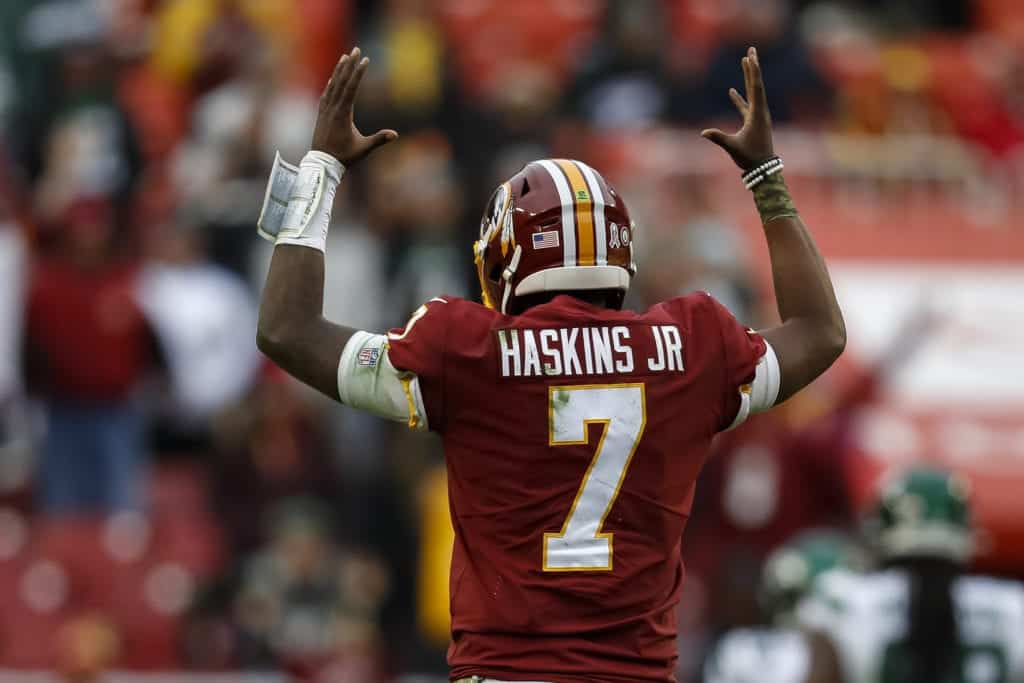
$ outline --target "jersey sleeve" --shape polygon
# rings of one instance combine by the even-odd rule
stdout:
[[[414,430],[438,429],[444,420],[443,379],[447,318],[445,312],[447,300],[436,297],[416,310],[404,328],[397,328],[384,335],[358,332],[350,339],[342,353],[338,371],[339,395],[343,403],[385,418],[405,422]]]
[[[781,378],[778,362],[773,349],[760,334],[740,324],[728,309],[708,294],[714,318],[722,343],[723,384],[721,389],[722,411],[722,429],[732,429],[745,421],[750,414],[766,411],[773,406],[777,397]]]

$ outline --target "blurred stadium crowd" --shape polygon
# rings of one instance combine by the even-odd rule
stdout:
[[[890,217],[940,236],[977,228],[974,239],[931,239],[927,249],[968,252],[1001,242],[1000,229],[1019,216],[1024,165],[1024,6],[1017,0],[518,0],[5,0],[0,6],[0,656],[0,668],[59,669],[76,681],[101,668],[212,671],[284,669],[309,681],[382,681],[416,672],[443,677],[447,627],[447,556],[451,541],[439,444],[321,401],[261,359],[254,346],[255,302],[270,252],[253,229],[275,150],[296,163],[308,147],[320,89],[342,50],[356,41],[373,60],[357,110],[364,128],[395,127],[403,136],[344,181],[327,254],[327,316],[372,331],[399,325],[419,303],[442,292],[472,297],[470,246],[489,190],[529,159],[553,155],[587,159],[617,183],[642,227],[643,259],[631,305],[639,306],[695,288],[710,290],[751,326],[762,320],[765,265],[754,248],[756,218],[729,166],[694,134],[702,123],[733,120],[726,89],[740,79],[736,65],[745,46],[757,44],[797,201],[810,218],[826,216],[825,252],[844,238],[852,257],[871,256]],[[756,619],[755,586],[763,557],[803,528],[852,524],[855,506],[845,477],[855,412],[873,400],[879,379],[907,357],[927,316],[909,316],[891,348],[724,438],[702,481],[685,543],[690,578],[682,609],[680,680],[696,680],[707,643],[722,629]],[[895,240],[886,249],[914,249]]]

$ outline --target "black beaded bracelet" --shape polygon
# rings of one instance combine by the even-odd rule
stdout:
[[[781,171],[784,167],[782,160],[779,156],[773,156],[752,169],[742,174],[742,179],[747,190],[751,190],[761,183],[768,177]]]

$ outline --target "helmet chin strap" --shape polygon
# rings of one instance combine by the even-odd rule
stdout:
[[[522,254],[522,247],[518,244],[515,248],[510,264],[505,268],[502,275],[505,285],[500,309],[503,314],[507,313],[507,306],[510,299],[513,287],[512,280],[519,265]]]
[[[638,266],[634,254],[634,249],[636,230],[636,225],[635,221],[630,221],[630,237],[631,237],[629,245],[630,263],[628,269],[630,276],[635,276],[638,271]]]

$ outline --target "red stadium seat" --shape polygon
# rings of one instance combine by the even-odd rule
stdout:
[[[563,79],[570,74],[574,61],[598,29],[604,6],[600,0],[574,0],[570,2],[550,3],[537,0],[509,3],[492,0],[447,0],[439,4],[438,14],[443,29],[448,39],[462,83],[472,92],[484,91],[494,78],[501,78],[501,66],[513,62],[525,62],[544,65],[552,69],[554,75]]]
[[[186,465],[178,465],[157,469],[150,484],[151,516],[153,539],[153,550],[149,558],[154,562],[171,562],[181,564],[198,575],[205,576],[219,569],[224,558],[224,540],[220,529],[211,516],[206,485],[202,472],[198,468]]]
[[[166,518],[155,521],[154,532],[154,547],[150,557],[152,562],[168,562],[180,564],[198,575],[207,576],[220,568],[224,559],[224,542],[220,529],[208,518],[195,518],[183,517],[179,519]]]
[[[64,613],[49,615],[40,615],[34,612],[14,607],[9,610],[5,607],[5,614],[0,619],[0,663],[4,668],[23,669],[44,669],[53,667],[56,659],[56,652],[51,636],[64,622],[68,615]]]
[[[71,616],[89,612],[113,621],[122,641],[120,667],[145,670],[172,669],[179,666],[177,634],[180,617],[189,605],[196,582],[220,568],[224,552],[220,531],[209,515],[202,479],[196,468],[176,467],[159,469],[151,482],[151,515],[124,513],[107,517],[93,516],[45,518],[35,522],[33,538],[10,557],[0,557],[0,626],[0,666],[53,667],[56,658],[52,635]],[[0,550],[4,550],[8,524],[0,524]]]
[[[47,668],[53,665],[56,655],[52,636],[72,611],[68,607],[69,580],[66,568],[56,562],[45,560],[23,560],[9,564],[0,583],[0,601],[3,605],[0,615],[0,666],[12,668]]]
[[[699,57],[708,57],[720,40],[725,22],[727,18],[728,4],[715,0],[667,0],[665,4],[668,24],[671,37],[670,44],[684,46]]]
[[[67,574],[68,588],[67,603],[72,609],[90,609],[103,606],[115,563],[104,547],[103,536],[105,520],[97,517],[79,517],[71,518],[61,517],[41,520],[37,523],[30,554],[35,561],[48,561],[58,564]]]
[[[197,467],[189,465],[172,465],[158,467],[153,470],[149,484],[150,515],[157,520],[169,517],[179,517],[185,515],[202,515],[207,513],[207,492],[202,471]]]
[[[181,616],[190,603],[195,584],[194,575],[180,564],[147,562],[126,566],[118,573],[116,589],[112,591],[108,612],[122,634],[122,654],[119,666],[133,670],[175,669],[180,666],[177,634]]]

